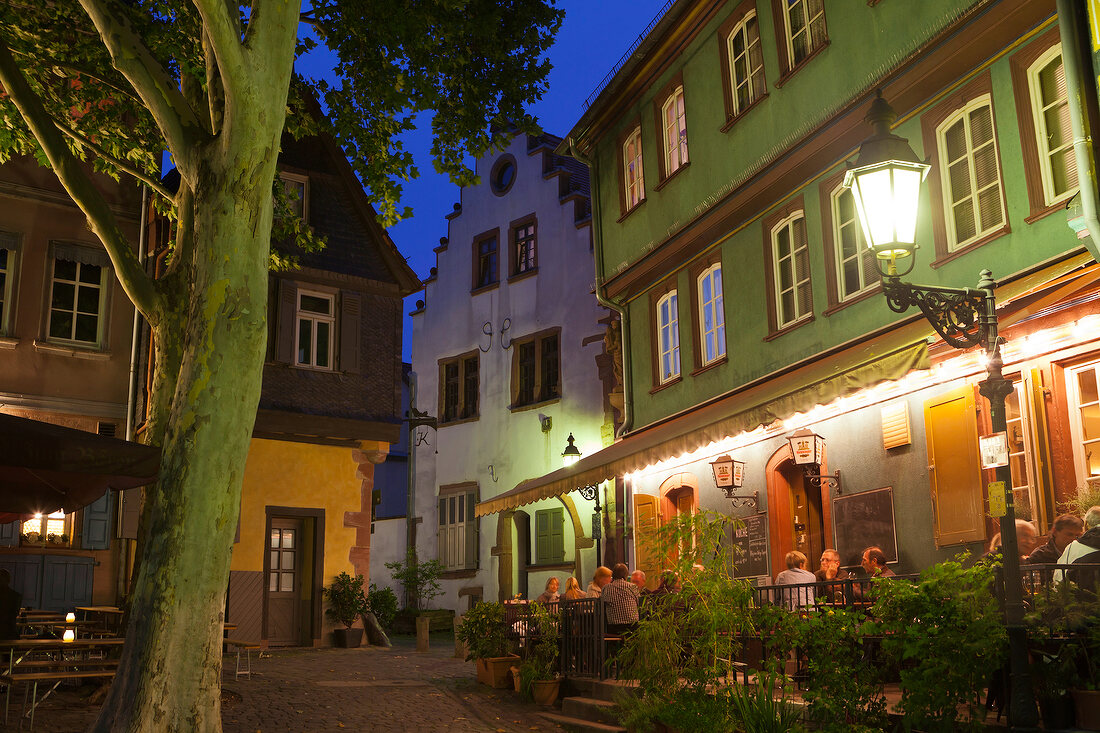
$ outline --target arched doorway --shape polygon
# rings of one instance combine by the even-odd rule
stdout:
[[[808,558],[807,570],[816,570],[821,552],[832,545],[831,505],[828,486],[814,487],[806,478],[802,467],[794,463],[790,446],[786,443],[770,457],[766,467],[771,568],[773,577],[786,568],[785,555],[792,550],[799,550]],[[820,471],[825,474],[827,466],[821,465]]]

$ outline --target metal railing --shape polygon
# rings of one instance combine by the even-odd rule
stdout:
[[[561,667],[565,677],[590,677],[603,679],[607,677],[606,622],[603,600],[599,598],[584,598],[573,600],[565,600],[560,603],[562,640],[561,653]]]

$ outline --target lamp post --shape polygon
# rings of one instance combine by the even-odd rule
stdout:
[[[916,305],[944,341],[955,348],[964,349],[981,345],[987,357],[987,378],[979,383],[979,392],[989,401],[992,432],[1006,431],[1005,398],[1014,390],[1011,382],[1003,376],[994,289],[996,284],[989,269],[981,271],[976,289],[916,285],[900,280],[912,270],[919,185],[930,168],[919,160],[906,140],[889,132],[896,116],[879,91],[866,117],[874,132],[861,146],[857,164],[846,173],[845,183],[851,190],[865,238],[876,256],[875,261],[882,279],[882,289],[891,310],[901,313]],[[1007,464],[996,468],[997,490],[1004,490],[1006,510],[1001,522],[1006,626],[1009,640],[1010,702],[1009,719],[1013,730],[1035,729],[1038,721],[1028,664],[1025,629],[1023,623],[1023,596],[1010,469]],[[907,268],[899,275],[897,261],[906,260]]]

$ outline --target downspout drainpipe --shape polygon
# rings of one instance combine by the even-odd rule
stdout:
[[[604,295],[604,261],[602,245],[602,218],[599,214],[599,188],[597,184],[597,165],[595,159],[585,157],[576,148],[574,139],[570,135],[568,142],[570,153],[573,157],[588,166],[590,173],[590,190],[593,246],[595,255],[596,295],[598,303],[618,314],[620,319],[622,366],[624,399],[623,422],[616,434],[617,439],[627,435],[632,428],[634,415],[633,402],[632,377],[630,365],[630,333],[628,309],[613,302]],[[623,486],[624,507],[617,507],[617,514],[621,514],[623,534],[619,538],[619,557],[626,559],[627,543],[625,533],[631,504],[629,488]],[[597,555],[596,564],[601,565],[604,559]],[[602,505],[606,507],[608,503],[605,496]]]
[[[407,495],[406,522],[407,526],[406,555],[401,561],[407,560],[409,552],[415,550],[415,518],[416,512],[415,501],[416,463],[415,432],[418,426],[412,419],[415,414],[415,410],[417,394],[417,375],[415,371],[410,370],[408,375],[409,383],[409,407],[407,431]],[[405,607],[408,608],[412,599],[407,589],[405,589]]]
[[[1090,237],[1085,242],[1094,259],[1100,262],[1100,199],[1098,199],[1097,174],[1090,121],[1099,120],[1096,83],[1092,73],[1092,58],[1087,46],[1082,40],[1082,33],[1087,24],[1085,4],[1074,0],[1057,0],[1057,11],[1068,102],[1071,120],[1073,142],[1084,222]]]

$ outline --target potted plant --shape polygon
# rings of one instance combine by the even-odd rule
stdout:
[[[335,646],[349,648],[356,648],[360,646],[363,633],[363,628],[352,628],[361,615],[370,609],[363,590],[364,580],[362,575],[351,576],[346,572],[342,572],[335,577],[330,585],[323,589],[323,595],[328,604],[324,614],[331,620],[343,624],[344,628],[337,628],[333,630]]]
[[[504,609],[502,603],[480,602],[465,613],[457,633],[460,641],[464,642],[469,652],[466,661],[476,660],[478,681],[495,688],[507,688],[509,668],[518,657],[512,653],[512,644],[508,638],[504,624]]]
[[[546,607],[538,603],[532,603],[528,606],[527,629],[527,656],[520,668],[520,690],[522,694],[533,699],[538,705],[551,706],[556,702],[559,693],[560,679],[557,674],[557,670],[560,645],[559,625]]]

